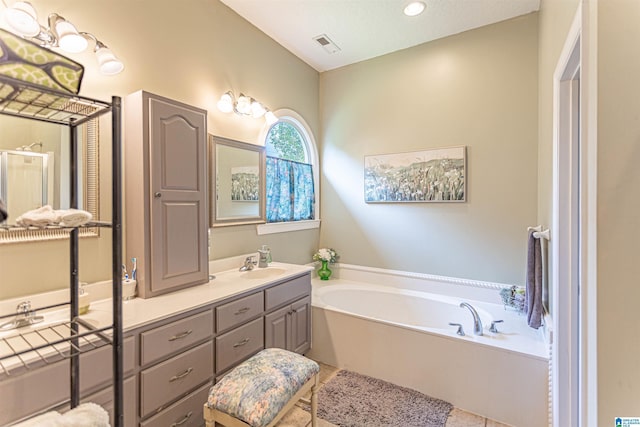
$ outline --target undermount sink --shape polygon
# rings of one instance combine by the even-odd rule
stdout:
[[[240,276],[245,278],[252,279],[265,279],[278,276],[285,273],[287,270],[280,268],[275,267],[271,268],[270,266],[266,268],[256,268],[252,270],[246,271],[241,273]]]

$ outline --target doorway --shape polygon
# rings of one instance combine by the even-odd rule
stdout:
[[[585,159],[584,114],[583,54],[582,11],[579,7],[554,74],[554,130],[553,153],[553,200],[551,252],[551,284],[552,288],[551,315],[553,320],[551,340],[551,363],[550,368],[552,415],[553,426],[571,427],[584,425],[583,414],[587,392],[583,383],[586,370],[584,353],[586,332],[581,292],[586,278],[585,260],[586,212],[584,196],[586,171]]]

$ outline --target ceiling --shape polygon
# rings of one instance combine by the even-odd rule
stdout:
[[[529,13],[538,10],[540,0],[423,0],[428,6],[423,13],[414,17],[406,17],[402,12],[409,0],[220,0],[225,4],[319,72],[326,71],[455,34]],[[314,39],[322,35],[327,37],[341,49],[334,53],[329,53]]]

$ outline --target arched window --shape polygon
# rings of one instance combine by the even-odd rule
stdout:
[[[296,113],[290,110],[279,110],[274,113],[279,120],[268,128],[264,137],[266,153],[266,217],[267,225],[287,224],[285,231],[295,229],[314,228],[318,226],[318,173],[317,150],[309,128],[301,117]],[[272,229],[268,231],[263,226],[263,233],[276,231]]]

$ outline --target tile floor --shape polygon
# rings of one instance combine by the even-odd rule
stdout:
[[[455,408],[450,414],[445,427],[508,427],[507,425]],[[283,418],[277,425],[277,427],[311,427],[310,414],[303,410],[298,404],[286,414]],[[332,366],[320,363],[321,370],[320,375],[321,386],[330,380],[336,374],[339,369]],[[335,427],[335,425],[319,418],[318,421],[318,427]],[[373,424],[369,427],[375,427]]]

